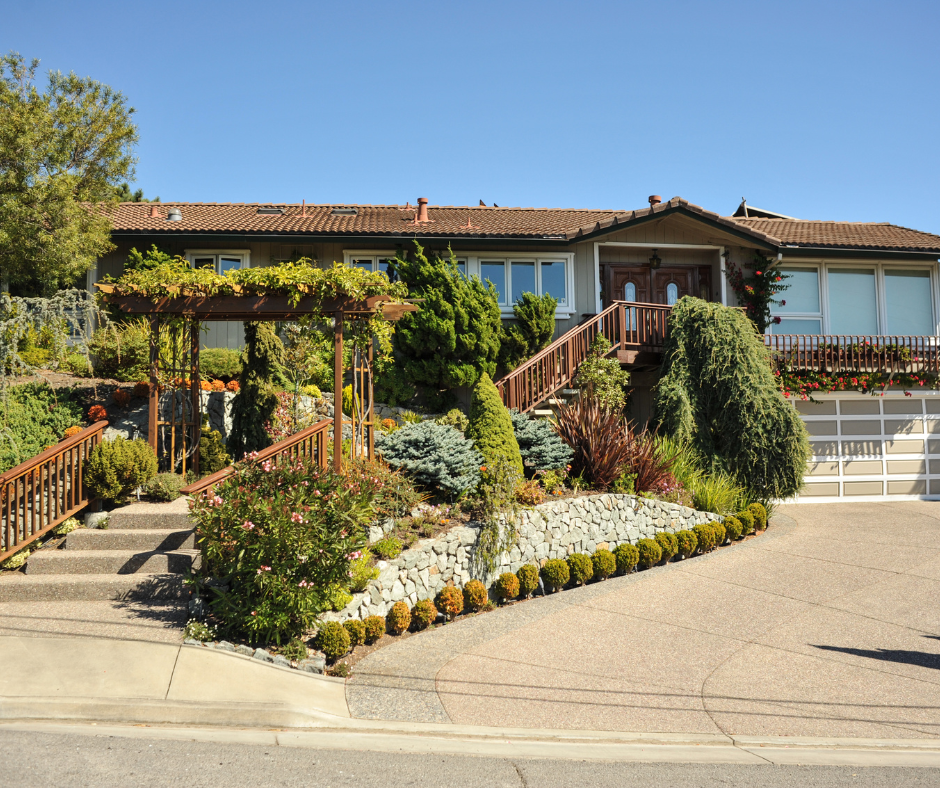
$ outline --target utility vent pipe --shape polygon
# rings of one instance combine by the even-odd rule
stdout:
[[[150,218],[159,218],[159,208],[155,205],[151,205],[150,210]]]
[[[660,204],[662,200],[660,195],[652,195],[647,198],[651,207]]]
[[[424,197],[419,197],[417,201],[418,203],[418,208],[416,220],[418,222],[429,222],[428,211],[428,199]]]
[[[167,216],[167,220],[176,222],[178,221],[182,221],[182,215],[180,209],[174,208],[169,210]]]

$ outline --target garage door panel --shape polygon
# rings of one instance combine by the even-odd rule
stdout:
[[[940,497],[940,396],[925,393],[907,397],[889,391],[884,398],[843,393],[817,403],[797,405],[811,438],[810,443],[813,459],[808,462],[805,485],[798,498],[805,500],[825,498],[888,497],[908,498],[919,496]]]

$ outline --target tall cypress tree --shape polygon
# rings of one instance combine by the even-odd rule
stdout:
[[[232,407],[232,431],[227,442],[229,452],[235,460],[240,460],[247,453],[264,449],[272,443],[265,430],[265,423],[272,419],[278,404],[273,382],[277,374],[278,366],[283,364],[283,344],[275,332],[273,324],[266,322],[244,322],[245,345],[241,354],[242,372],[240,378],[240,388]]]
[[[416,240],[414,253],[399,252],[391,266],[395,276],[408,285],[410,297],[424,299],[418,311],[405,314],[397,324],[394,338],[395,358],[406,378],[422,389],[430,405],[440,407],[453,399],[448,390],[458,387],[475,385],[483,373],[494,375],[500,346],[501,316],[496,292],[491,284],[485,284],[475,277],[466,277],[458,270],[456,258],[451,250],[445,259],[436,254],[426,255],[423,247]]]

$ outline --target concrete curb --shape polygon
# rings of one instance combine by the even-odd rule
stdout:
[[[303,749],[362,750],[377,752],[590,761],[746,764],[751,765],[878,766],[940,768],[940,742],[929,740],[875,740],[735,737],[483,728],[387,723],[339,719],[321,729],[288,731],[230,727],[175,727],[54,723],[21,720],[0,722],[0,730],[10,730],[137,739],[190,741],[290,747]]]

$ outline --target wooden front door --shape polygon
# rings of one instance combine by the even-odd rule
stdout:
[[[640,303],[673,304],[681,297],[690,295],[709,300],[711,277],[711,269],[706,266],[664,266],[653,270],[647,265],[607,265],[607,281],[604,290],[605,307],[615,300],[633,301]]]

